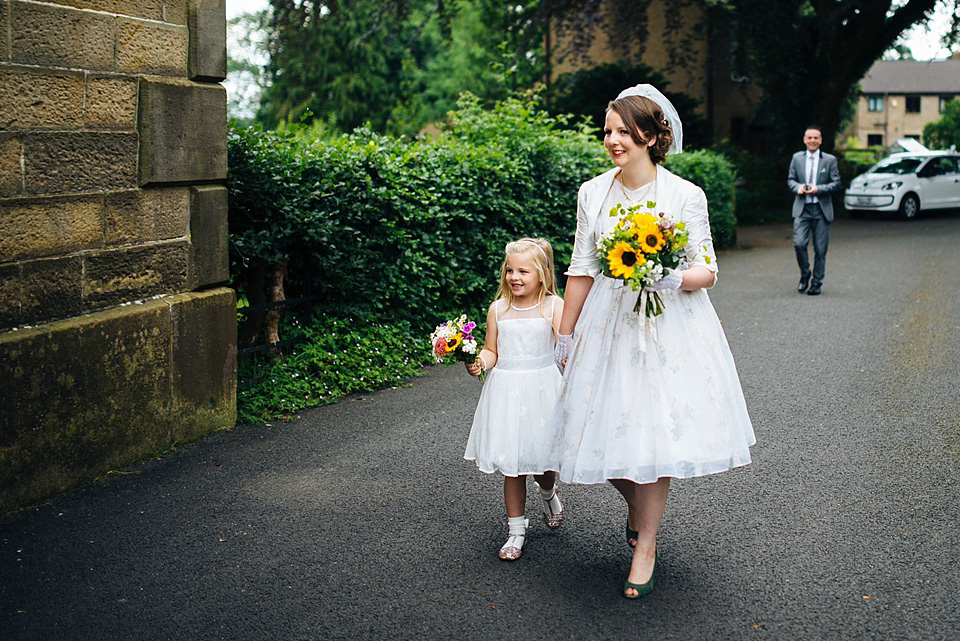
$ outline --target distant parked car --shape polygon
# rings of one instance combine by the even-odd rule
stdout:
[[[960,208],[960,154],[954,151],[899,152],[891,155],[854,179],[845,193],[844,202],[846,209],[855,215],[868,211],[875,212],[899,212],[903,218],[912,219],[922,210]]]

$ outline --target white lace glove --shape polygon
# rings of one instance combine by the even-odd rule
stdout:
[[[670,290],[678,290],[682,283],[682,271],[675,269],[668,269],[662,278],[645,287],[646,291],[655,292]]]
[[[559,334],[555,348],[554,359],[556,364],[561,373],[565,370],[566,363],[571,351],[573,342],[573,338],[572,334],[565,335]]]

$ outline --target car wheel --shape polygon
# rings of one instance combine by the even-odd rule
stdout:
[[[913,193],[904,195],[900,207],[900,215],[905,219],[914,219],[920,210],[920,205],[918,197]]]

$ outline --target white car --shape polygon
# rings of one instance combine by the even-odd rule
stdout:
[[[844,196],[844,205],[855,217],[865,211],[884,212],[899,212],[902,217],[912,219],[922,210],[960,208],[960,154],[950,151],[907,152],[892,154],[852,181]]]

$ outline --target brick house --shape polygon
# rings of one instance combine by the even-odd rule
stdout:
[[[921,139],[923,127],[930,122],[938,120],[945,106],[950,100],[960,97],[960,55],[955,54],[951,59],[939,61],[882,60],[875,63],[860,83],[861,91],[854,120],[839,140],[848,148],[889,147],[901,138]]]

